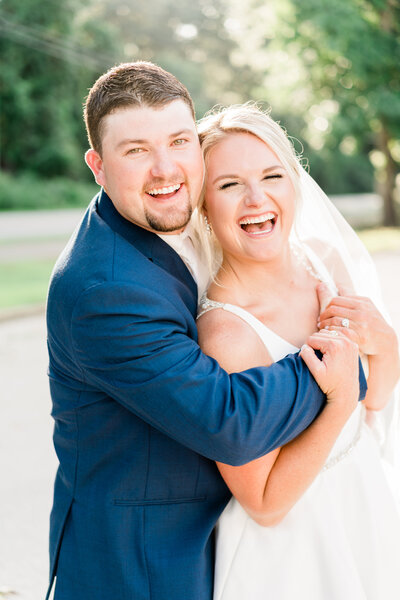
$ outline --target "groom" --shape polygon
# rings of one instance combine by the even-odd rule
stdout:
[[[291,355],[270,367],[229,375],[200,351],[196,341],[197,280],[202,281],[202,267],[186,226],[203,187],[203,162],[195,126],[193,104],[185,87],[166,71],[149,63],[131,63],[114,67],[93,85],[85,105],[85,119],[91,148],[85,158],[102,190],[94,199],[55,267],[49,291],[48,318],[49,373],[55,423],[54,441],[60,464],[56,477],[50,536],[51,583],[56,575],[55,600],[212,600],[214,549],[213,527],[231,495],[214,465],[215,460],[235,465],[246,463],[291,440],[310,424],[322,407],[325,398],[299,355]],[[345,393],[347,381],[331,382],[329,386]],[[306,360],[313,372],[317,360],[311,351]],[[326,349],[327,379],[333,358]],[[346,361],[345,350],[335,361]]]

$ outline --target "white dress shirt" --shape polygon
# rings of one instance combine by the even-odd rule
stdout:
[[[210,278],[204,255],[192,225],[189,223],[181,234],[156,234],[174,250],[177,252],[189,270],[198,286],[198,296],[199,302],[210,283]]]

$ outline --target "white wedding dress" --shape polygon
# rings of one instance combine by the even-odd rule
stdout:
[[[398,505],[381,462],[378,445],[373,434],[365,421],[366,410],[361,403],[349,419],[336,442],[323,469],[302,497],[281,522],[273,527],[262,527],[250,518],[236,499],[232,498],[217,523],[214,600],[400,600],[400,514]],[[201,307],[203,312],[215,308],[222,308],[236,314],[247,322],[259,335],[274,361],[299,350],[273,332],[251,314],[237,306],[214,302],[204,298]]]

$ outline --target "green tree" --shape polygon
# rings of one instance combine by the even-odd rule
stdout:
[[[384,200],[384,225],[393,225],[398,223],[394,197],[395,179],[400,164],[400,3],[396,0],[338,0],[332,2],[317,0],[294,0],[296,41],[315,92],[320,101],[336,101],[338,108],[331,137],[346,154],[369,149],[379,187]]]
[[[53,0],[31,0],[27,2],[16,0],[3,0],[0,13],[0,49],[3,60],[0,78],[1,122],[1,169],[11,172],[31,171],[40,176],[49,177],[59,175],[79,177],[87,173],[82,158],[82,149],[86,146],[82,118],[82,99],[95,76],[113,63],[113,59],[96,52],[103,41],[103,48],[110,49],[110,40],[99,27],[87,26],[78,9],[78,0],[66,0],[60,3]],[[84,43],[87,49],[82,51]]]
[[[229,26],[229,13],[227,0],[201,0],[196,3],[178,0],[174,4],[163,0],[137,0],[134,4],[121,0],[89,0],[83,5],[77,0],[2,0],[0,7],[0,49],[3,59],[3,67],[0,73],[1,126],[2,136],[1,169],[12,173],[28,171],[44,177],[64,175],[74,177],[90,176],[82,160],[82,154],[87,145],[82,120],[82,102],[87,91],[99,74],[118,62],[142,59],[154,61],[172,72],[186,84],[194,98],[198,117],[216,103],[240,102],[246,98],[253,83],[251,70],[230,62],[237,44],[232,38]]]
[[[176,75],[188,88],[194,99],[199,118],[216,103],[228,104],[244,100],[254,82],[250,71],[232,62],[232,56],[239,46],[233,38],[229,27],[230,11],[230,3],[225,0],[201,0],[194,2],[179,0],[172,2],[165,0],[138,0],[134,3],[128,3],[124,0],[117,0],[112,3],[108,1],[98,1],[93,4],[91,10],[97,19],[113,24],[121,41],[121,60],[149,60],[159,64]]]
[[[260,0],[232,0],[232,12],[238,24],[235,39],[240,48],[239,61],[258,76],[250,94],[253,98],[264,100],[272,106],[272,115],[286,126],[290,134],[300,138],[304,144],[304,154],[309,157],[313,175],[327,192],[335,193],[370,191],[375,182],[384,199],[386,224],[397,222],[394,197],[395,179],[400,157],[400,86],[398,65],[400,61],[400,12],[398,0],[280,0],[279,4]]]

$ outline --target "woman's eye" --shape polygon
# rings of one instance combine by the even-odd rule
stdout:
[[[264,177],[264,180],[266,180],[281,179],[283,177],[282,174],[276,173],[277,174],[268,175]]]
[[[236,186],[237,184],[237,182],[228,182],[223,184],[222,184],[219,189],[222,190],[228,189],[229,187]]]
[[[176,145],[182,145],[187,141],[184,139],[176,139],[178,140],[174,140],[173,144]]]

